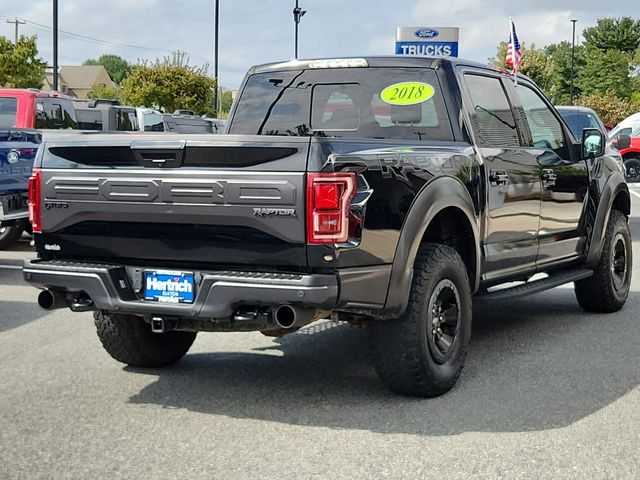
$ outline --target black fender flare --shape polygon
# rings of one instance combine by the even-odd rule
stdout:
[[[403,224],[392,266],[388,291],[384,311],[386,317],[393,318],[402,315],[407,308],[413,273],[413,267],[421,241],[428,227],[437,214],[446,208],[455,207],[465,214],[474,237],[475,253],[475,278],[470,279],[473,294],[479,286],[481,253],[478,230],[478,221],[471,198],[465,186],[456,178],[447,176],[434,178],[422,188],[414,200]]]
[[[590,267],[594,267],[598,262],[600,258],[604,241],[604,236],[614,202],[620,193],[626,194],[626,199],[630,206],[630,195],[628,187],[622,174],[617,171],[608,178],[601,192],[594,223],[586,259],[585,266]],[[629,212],[622,212],[628,216]]]

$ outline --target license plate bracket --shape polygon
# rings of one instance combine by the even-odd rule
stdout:
[[[188,272],[166,271],[159,270],[155,271],[144,271],[144,299],[147,301],[154,301],[160,303],[166,303],[177,304],[186,303],[190,304],[194,302],[195,294],[195,289],[194,272]]]

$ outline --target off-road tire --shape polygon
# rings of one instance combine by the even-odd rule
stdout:
[[[451,247],[438,244],[425,244],[420,249],[414,264],[414,271],[407,310],[399,319],[391,320],[372,321],[370,325],[370,342],[376,370],[381,381],[391,390],[400,394],[424,397],[434,397],[444,394],[452,388],[461,374],[470,341],[472,322],[472,302],[470,286],[466,268],[459,254]],[[427,330],[433,320],[431,311],[429,307],[432,297],[437,294],[435,289],[444,282],[453,284],[457,292],[459,318],[457,331],[451,344],[450,355],[446,361],[437,361]]]
[[[594,271],[593,276],[575,283],[575,293],[578,303],[586,312],[611,313],[620,310],[626,302],[630,289],[632,269],[632,244],[630,231],[626,217],[619,210],[612,210],[607,225],[601,257]],[[615,249],[616,243],[620,240],[625,243],[626,251],[626,267],[624,281],[617,287],[614,277],[614,257],[616,253]]]
[[[17,226],[0,226],[0,250],[8,248],[18,242],[21,237],[24,228]]]
[[[166,333],[153,333],[149,324],[140,317],[129,315],[95,312],[94,321],[98,336],[104,348],[115,360],[134,367],[161,367],[170,365],[181,359],[187,352],[196,338],[196,332],[171,331]]]

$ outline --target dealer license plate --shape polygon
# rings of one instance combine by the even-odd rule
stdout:
[[[144,299],[150,301],[156,301],[162,303],[193,303],[195,294],[195,286],[193,273],[162,271],[153,271],[144,273]]]

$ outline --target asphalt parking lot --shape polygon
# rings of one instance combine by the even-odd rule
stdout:
[[[433,401],[404,398],[387,392],[376,377],[368,357],[366,331],[328,323],[316,324],[277,340],[254,333],[200,334],[189,354],[176,366],[161,370],[135,370],[114,362],[103,350],[95,334],[91,314],[74,314],[62,309],[47,314],[35,305],[36,291],[21,282],[20,259],[32,254],[27,242],[0,255],[0,479],[128,478],[143,479],[219,478],[224,479],[533,478],[639,479],[640,473],[640,269],[636,260],[631,296],[624,310],[614,315],[584,314],[577,305],[570,286],[475,311],[472,350],[462,377],[452,392]],[[640,238],[640,218],[638,214],[631,219],[634,239]],[[634,189],[634,212],[640,212],[640,189]],[[640,242],[635,241],[636,258],[640,258]]]

